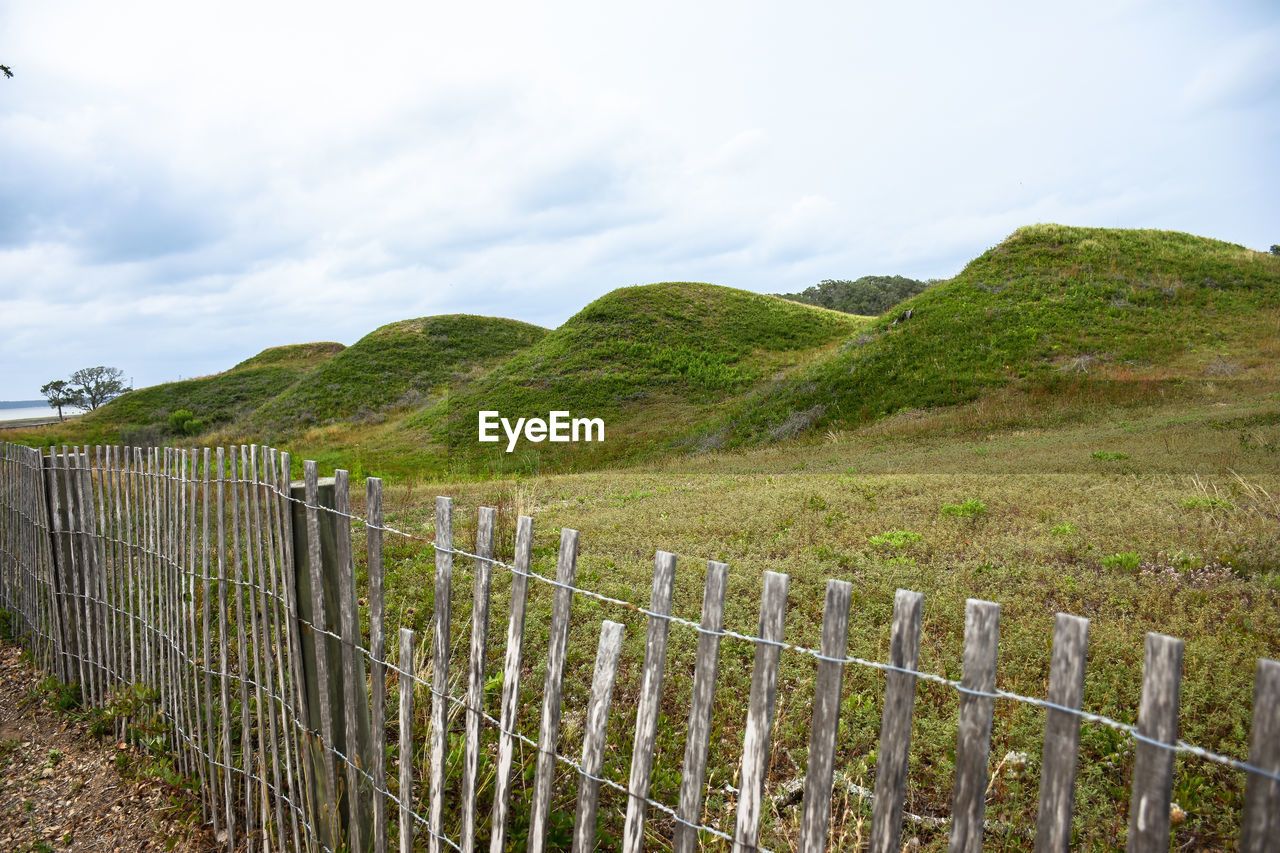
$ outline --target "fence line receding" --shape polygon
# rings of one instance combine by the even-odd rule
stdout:
[[[418,649],[416,632],[402,627],[387,656],[385,588],[387,537],[414,537],[383,524],[381,479],[367,479],[366,518],[353,515],[347,471],[322,481],[313,462],[303,463],[303,482],[290,482],[290,454],[259,446],[191,449],[113,447],[37,449],[5,443],[0,458],[0,599],[13,633],[49,672],[79,688],[86,706],[117,709],[126,690],[151,698],[175,767],[197,780],[204,816],[228,850],[350,851],[510,849],[517,817],[529,850],[595,848],[602,789],[613,790],[626,814],[618,845],[639,852],[659,815],[675,850],[759,851],[782,653],[812,656],[817,664],[798,843],[805,852],[827,850],[845,667],[881,669],[886,683],[868,839],[872,851],[897,851],[905,820],[949,826],[951,851],[977,851],[983,843],[993,711],[998,699],[1046,709],[1038,820],[1023,833],[1042,851],[1068,850],[1082,722],[1111,726],[1136,741],[1127,840],[1130,851],[1167,851],[1176,753],[1188,753],[1246,774],[1239,846],[1246,851],[1280,851],[1280,662],[1258,661],[1249,760],[1232,758],[1177,740],[1183,641],[1149,633],[1136,727],[1082,709],[1088,619],[1058,614],[1046,698],[1024,697],[995,688],[1000,605],[971,599],[967,604],[960,681],[919,670],[922,595],[898,591],[885,663],[848,656],[850,583],[828,582],[819,649],[784,642],[789,577],[766,572],[756,636],[723,627],[728,566],[709,560],[700,623],[671,615],[675,555],[658,551],[648,607],[574,585],[579,533],[563,529],[555,578],[532,572],[533,519],[518,518],[513,565],[494,558],[495,512],[480,508],[475,552],[454,543],[453,499],[436,501],[432,648]],[[918,680],[941,683],[959,694],[951,817],[918,817],[905,813],[913,709]],[[671,627],[697,632],[678,803],[650,796],[664,680],[681,679],[665,663]],[[717,703],[742,710],[736,817],[720,829],[703,821],[711,714]],[[637,704],[627,783],[603,771],[606,737],[624,633],[646,637],[638,682],[625,691]],[[549,586],[553,601],[543,632],[549,638],[537,739],[529,737],[539,707],[519,702],[531,580]],[[631,623],[602,621],[594,669],[565,673],[574,595],[618,606],[635,615]],[[466,667],[450,677],[454,558],[475,562]],[[717,692],[717,667],[723,638],[750,643],[756,650],[749,693]],[[578,756],[560,737],[565,678],[590,684]],[[489,660],[491,587],[495,569],[510,574],[504,659]],[[556,771],[570,771],[578,786],[572,806],[554,796]],[[553,808],[571,811],[571,840],[552,835]],[[117,737],[140,738],[139,721],[116,713]],[[353,554],[353,521],[364,528],[365,561]],[[430,724],[424,735],[414,725],[429,695]],[[529,768],[528,792],[515,764],[517,752]],[[388,692],[399,696],[388,716]],[[499,681],[500,698],[485,695]]]

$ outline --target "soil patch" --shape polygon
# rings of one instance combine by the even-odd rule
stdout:
[[[91,736],[85,723],[49,708],[40,683],[45,677],[22,658],[20,647],[0,642],[0,850],[22,853],[51,853],[55,851],[174,851],[178,853],[212,853],[221,849],[209,828],[199,824],[199,808],[189,791],[150,778],[133,778],[115,767],[115,753],[126,753],[128,767],[140,767],[143,758],[124,745]]]

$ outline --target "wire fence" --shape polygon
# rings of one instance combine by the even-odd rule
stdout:
[[[48,670],[80,688],[85,705],[106,711],[119,737],[163,745],[178,770],[198,779],[204,815],[229,850],[427,850],[593,849],[598,845],[636,851],[655,843],[681,851],[720,846],[763,852],[762,824],[780,796],[801,798],[797,849],[825,850],[830,843],[844,669],[854,666],[884,673],[884,699],[873,789],[845,784],[871,805],[869,849],[896,852],[906,822],[946,828],[954,850],[978,850],[994,823],[986,818],[992,723],[996,700],[1043,709],[1046,718],[1036,830],[1016,830],[1044,850],[1065,850],[1070,842],[1082,722],[1106,726],[1132,740],[1134,753],[1127,842],[1130,850],[1168,850],[1175,754],[1183,754],[1246,774],[1239,849],[1275,850],[1280,843],[1280,662],[1258,661],[1249,757],[1241,760],[1177,738],[1182,641],[1150,633],[1136,726],[1082,709],[1088,620],[1059,613],[1046,698],[1027,696],[994,687],[1000,605],[971,599],[966,606],[962,677],[958,680],[919,669],[922,596],[902,589],[896,597],[887,662],[847,654],[851,584],[828,581],[819,648],[784,641],[788,577],[765,572],[756,635],[724,627],[727,565],[708,561],[700,622],[672,614],[675,556],[658,551],[648,606],[575,585],[578,532],[562,529],[555,578],[532,570],[533,519],[519,517],[511,563],[494,557],[495,511],[478,508],[475,550],[454,545],[453,500],[437,498],[434,535],[422,536],[384,524],[381,480],[368,478],[365,516],[353,513],[347,472],[321,482],[314,462],[305,462],[303,482],[291,483],[289,454],[257,446],[209,449],[87,447],[48,452],[5,443],[0,459],[0,603],[12,614],[13,630]],[[567,677],[574,697],[588,692],[565,672],[574,596],[598,601],[645,625],[639,681],[624,688],[636,716],[626,783],[604,769],[608,738],[624,625],[603,621],[585,709],[574,707],[582,754],[567,755],[561,734]],[[959,707],[950,815],[914,815],[905,809],[915,684],[922,679],[956,693]],[[816,667],[804,782],[767,797],[780,659],[783,653],[811,658]],[[385,537],[419,544],[435,556],[429,657],[407,626],[386,649]],[[651,791],[663,715],[669,629],[673,626],[697,639],[677,802],[664,802]],[[734,782],[711,791],[707,765],[722,639],[747,644],[754,652],[748,695],[721,695],[719,704],[745,708]],[[530,581],[549,590],[551,609],[534,613],[546,642],[537,737],[521,707],[533,668],[525,656]],[[453,636],[454,560],[473,562],[470,629]],[[494,569],[506,572],[506,642],[488,638]],[[602,786],[626,802],[606,837],[597,837]],[[726,794],[734,812],[716,821],[707,806],[711,793]],[[147,710],[121,700],[141,685],[152,703]],[[353,553],[352,525],[364,529],[365,555]],[[419,693],[430,700],[429,723],[414,705]],[[501,677],[487,657],[502,652]],[[489,711],[500,686],[499,716]]]

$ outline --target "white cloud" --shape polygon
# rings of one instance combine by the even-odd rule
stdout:
[[[14,79],[0,82],[0,306],[7,319],[0,398],[29,398],[50,377],[88,364],[117,363],[143,384],[223,369],[267,346],[313,339],[353,341],[382,323],[439,312],[490,313],[552,326],[614,287],[657,280],[704,280],[765,291],[795,291],[824,278],[880,273],[948,275],[1019,225],[1034,221],[1177,228],[1261,246],[1276,241],[1277,64],[1271,54],[1280,15],[1269,5],[1175,8],[1141,2],[1044,8],[1008,3],[930,8],[810,3],[761,8],[729,4],[458,4],[295,2],[197,5],[137,0],[111,4],[53,0],[0,9]]]
[[[1205,111],[1217,109],[1245,108],[1280,99],[1280,26],[1273,26],[1256,31],[1243,33],[1217,46],[1207,61],[1200,66],[1182,92],[1182,100],[1190,111]]]

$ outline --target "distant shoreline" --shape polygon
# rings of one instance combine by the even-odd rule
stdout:
[[[9,420],[0,420],[0,433],[7,430],[28,428],[74,421],[79,415],[67,416],[64,421],[59,421],[58,416],[54,413],[48,416]]]

